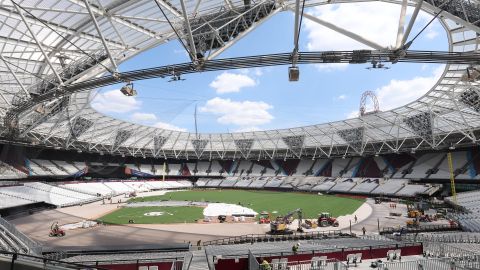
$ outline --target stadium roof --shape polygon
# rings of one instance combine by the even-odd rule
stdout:
[[[177,0],[88,0],[39,0],[0,0],[0,105],[3,127],[0,135],[7,141],[88,152],[96,152],[123,155],[186,158],[292,158],[306,156],[310,158],[350,155],[359,155],[447,148],[476,143],[480,124],[480,97],[475,79],[480,73],[468,64],[448,64],[439,80],[428,93],[416,101],[393,110],[366,115],[358,118],[309,126],[275,130],[238,133],[226,133],[198,134],[144,126],[115,119],[98,112],[90,107],[90,90],[69,93],[69,86],[107,74],[113,74],[116,79],[121,80],[115,72],[117,65],[146,50],[180,36],[194,59],[203,56],[208,60],[213,59],[253,29],[279,12],[295,12],[295,1]],[[480,31],[480,9],[477,0],[467,1],[458,0],[442,1],[422,2],[421,9],[431,14],[436,14],[443,10],[438,17],[447,33],[450,52],[475,52],[478,48],[477,35]],[[376,49],[377,45],[345,29],[330,24],[331,28]],[[308,7],[333,3],[345,3],[353,1],[307,1]],[[383,1],[402,5],[402,1],[387,0]],[[415,1],[408,5],[417,6]]]

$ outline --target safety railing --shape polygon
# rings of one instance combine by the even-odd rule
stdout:
[[[209,241],[203,243],[204,246],[213,245],[224,245],[239,244],[257,242],[264,242],[287,241],[309,240],[322,239],[328,237],[351,237],[352,235],[348,233],[343,232],[340,230],[330,230],[332,231],[299,233],[295,232],[291,234],[281,235],[259,234],[252,234],[225,238]]]
[[[378,268],[380,270],[465,270],[480,269],[476,268],[477,264],[463,265],[458,263],[451,258],[439,258],[437,259],[425,259],[413,261],[399,262],[393,262],[381,263]]]
[[[0,217],[0,225],[7,230],[13,235],[20,241],[26,245],[29,249],[29,253],[36,254],[41,254],[42,248],[42,246],[28,237],[16,228],[15,226],[4,219]]]
[[[438,257],[436,258],[445,257],[452,257],[461,259],[462,258],[468,261],[475,259],[480,257],[480,254],[473,251],[443,243],[428,242],[424,242],[424,252],[425,256],[432,257]]]
[[[298,261],[288,261],[280,259],[275,259],[270,262],[265,261],[259,262],[255,259],[249,259],[249,266],[251,270],[260,269],[275,269],[282,270],[280,269],[305,270],[347,270],[348,266],[344,263],[335,259],[329,259],[323,260],[317,259]]]
[[[458,225],[454,224],[440,224],[436,225],[422,225],[418,227],[386,227],[381,229],[380,234],[391,234],[396,232],[407,233],[433,232],[442,231],[450,231],[459,230],[460,228]]]
[[[20,269],[22,264],[26,263],[31,267],[28,269],[36,269],[35,265],[37,264],[38,269],[54,269],[57,267],[61,267],[65,269],[74,269],[83,270],[87,269],[92,270],[110,270],[108,269],[96,266],[88,266],[81,264],[77,263],[73,263],[55,260],[43,257],[25,254],[22,254],[4,251],[0,251],[0,262],[0,266],[5,265],[11,266],[4,269]],[[8,260],[1,260],[2,258],[6,258]],[[5,268],[0,267],[1,269]]]
[[[469,243],[480,244],[480,234],[470,233],[461,233],[455,234],[454,232],[450,234],[408,234],[402,235],[398,238],[404,241],[419,241],[432,242],[453,243]]]

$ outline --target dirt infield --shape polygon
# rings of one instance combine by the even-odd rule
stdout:
[[[76,247],[81,246],[87,248],[93,246],[136,246],[152,244],[174,244],[190,242],[194,245],[198,240],[207,241],[232,236],[251,234],[261,234],[268,231],[270,225],[249,224],[160,224],[100,225],[92,228],[69,230],[66,236],[61,238],[53,238],[48,236],[52,222],[58,221],[60,225],[77,222],[88,219],[95,219],[105,214],[115,210],[123,204],[104,204],[100,201],[85,205],[51,210],[15,219],[11,221],[20,230],[33,239],[48,247]],[[384,219],[388,212],[383,205],[374,205],[370,200],[357,210],[365,213],[357,213],[359,221],[352,230],[358,231],[360,226],[366,225],[369,232],[373,232],[377,224],[377,218]],[[405,221],[403,220],[395,221],[388,218],[389,225]],[[119,199],[127,201],[122,195],[113,199],[116,203]],[[152,193],[147,193],[143,195],[155,195]],[[344,230],[349,228],[342,226]],[[348,219],[352,217],[344,217]]]

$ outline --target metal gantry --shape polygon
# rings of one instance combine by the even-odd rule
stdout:
[[[5,142],[34,144],[45,147],[74,149],[79,151],[162,158],[232,159],[245,158],[315,158],[336,156],[392,153],[477,144],[480,130],[480,95],[475,71],[478,61],[473,57],[478,49],[478,35],[480,31],[480,7],[476,1],[452,0],[416,1],[384,0],[399,5],[400,18],[395,48],[388,49],[354,32],[305,12],[303,17],[340,33],[373,49],[347,52],[300,52],[297,64],[328,62],[367,63],[375,57],[383,61],[448,62],[441,77],[428,93],[416,101],[392,110],[368,114],[361,117],[316,125],[275,130],[235,133],[194,134],[139,125],[112,118],[95,111],[89,104],[92,98],[91,91],[102,85],[150,77],[166,77],[175,74],[256,66],[250,63],[262,61],[258,66],[267,65],[289,64],[292,60],[288,54],[236,59],[216,59],[219,55],[264,22],[280,12],[295,12],[296,1],[259,1],[183,0],[175,2],[167,0],[112,1],[76,0],[40,0],[35,6],[28,1],[0,0],[0,93],[1,139]],[[168,20],[189,46],[197,62],[141,71],[115,73],[116,66],[144,51],[177,38]],[[402,50],[411,37],[411,30],[420,10],[437,15],[448,36],[449,53],[409,52]],[[414,6],[415,10],[406,26],[405,6]],[[327,1],[307,0],[304,6],[309,7],[328,4]],[[165,11],[166,18],[160,13],[157,4]],[[334,3],[346,3],[351,1],[339,0]]]

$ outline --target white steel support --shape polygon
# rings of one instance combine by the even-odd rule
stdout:
[[[418,0],[411,18],[410,17],[409,23],[406,30],[402,37],[402,40],[400,45],[398,48],[402,47],[404,46],[411,31],[424,1],[422,0]]]
[[[102,43],[104,47],[115,70],[116,72],[118,69],[118,67],[115,60],[112,55],[99,26],[94,14],[93,13],[89,3],[88,0],[84,0],[86,8],[87,8],[89,14],[92,19],[94,25],[98,33]]]
[[[217,57],[226,50],[235,44],[240,40],[246,36],[263,23],[276,14],[282,10],[281,8],[277,8],[261,20],[256,22],[255,24],[251,26],[246,30],[242,32],[236,37],[231,41],[227,42],[224,46],[212,53],[207,57],[207,61],[213,59]]]
[[[9,71],[13,76],[21,88],[25,93],[29,98],[30,96],[30,94],[26,89],[23,84],[19,79],[16,74],[11,68],[8,63],[3,56],[3,55],[0,54],[0,58],[5,64],[5,65]]]
[[[190,45],[190,51],[189,53],[192,61],[196,61],[197,59],[197,54],[193,37],[187,12],[185,5],[184,0],[180,0],[182,11],[186,28],[189,41]]]
[[[300,18],[300,0],[296,0],[295,4],[295,8],[294,27],[294,36],[293,40],[294,44],[294,47],[292,55],[292,67],[295,67],[298,59],[298,45]]]
[[[361,36],[350,31],[337,26],[331,23],[327,22],[307,13],[304,13],[303,16],[304,17],[328,28],[344,35],[350,38],[377,50],[382,50],[386,49],[386,48],[380,45]],[[293,11],[293,9],[289,7],[289,9]]]
[[[36,44],[40,50],[45,59],[45,60],[58,80],[60,85],[63,85],[63,81],[54,67],[48,56],[48,55],[43,48],[42,44],[39,41],[36,36],[36,35],[31,28],[24,15],[23,12],[16,3],[13,2],[14,5],[22,20],[26,26],[32,37],[35,40]]]
[[[153,0],[155,1],[164,8],[168,10],[168,11],[176,16],[176,17],[181,18],[182,16],[181,14],[174,9],[170,5],[165,3],[164,1],[160,0]]]
[[[296,0],[295,4],[295,8],[294,27],[294,40],[293,38],[294,44],[294,49],[296,53],[298,50],[299,25],[300,17],[300,0]]]
[[[402,0],[402,3],[400,13],[398,28],[397,35],[396,43],[395,48],[399,48],[402,44],[401,43],[403,39],[404,32],[404,28],[406,17],[406,15],[408,0]]]
[[[0,97],[5,101],[7,105],[11,106],[11,104],[6,98],[3,94],[1,90],[0,93]]]

